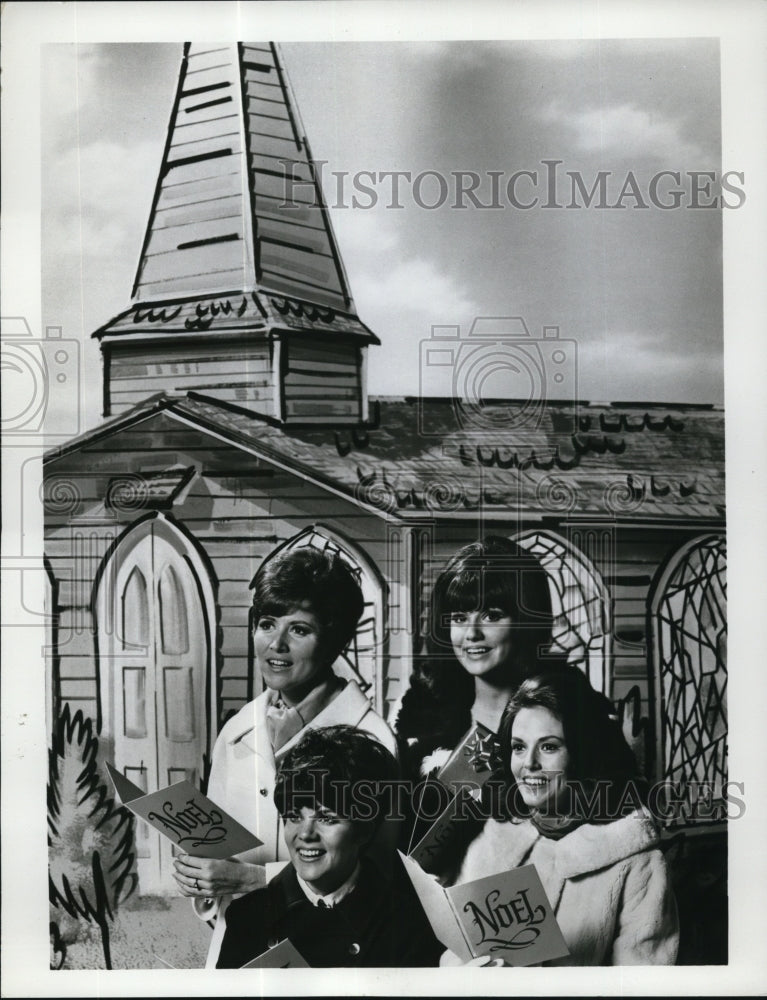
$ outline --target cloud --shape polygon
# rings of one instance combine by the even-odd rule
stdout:
[[[56,199],[45,208],[44,242],[59,254],[99,259],[130,255],[134,265],[148,218],[159,162],[156,144],[152,142],[137,142],[128,147],[112,142],[99,141],[90,145],[71,149],[57,157],[49,168],[55,175]]]
[[[391,259],[374,271],[368,270],[357,275],[356,293],[360,301],[364,301],[367,308],[376,312],[383,318],[394,308],[424,318],[424,333],[428,333],[429,325],[434,322],[451,323],[467,316],[472,317],[478,311],[468,295],[450,276],[439,270],[436,262],[423,258],[410,258],[392,264]]]
[[[634,157],[641,163],[646,163],[648,159],[657,159],[677,167],[710,166],[710,155],[700,144],[691,142],[683,136],[683,125],[680,119],[675,119],[655,111],[648,110],[631,103],[609,104],[578,110],[567,108],[557,100],[545,107],[542,116],[545,122],[561,126],[571,131],[577,148],[589,153],[616,154],[624,158]]]
[[[475,304],[463,286],[438,266],[436,261],[421,255],[409,255],[403,244],[403,234],[388,222],[382,211],[365,213],[359,211],[337,210],[332,213],[333,225],[355,298],[360,309],[362,305],[384,318],[395,308],[423,317],[427,334],[431,322],[458,322],[453,316],[473,315]]]
[[[701,346],[696,353],[694,370],[690,367],[689,338],[681,338],[673,331],[656,332],[638,329],[611,329],[599,337],[580,340],[578,344],[578,394],[581,398],[605,401],[640,399],[651,401],[701,402],[722,403],[723,381],[721,348]]]
[[[496,45],[500,43],[489,43],[481,40],[473,41],[446,40],[440,41],[432,40],[402,42],[402,53],[419,61],[423,59],[434,60],[449,60],[451,67],[481,65],[487,60],[487,44]]]
[[[394,249],[399,241],[399,237],[391,225],[387,224],[380,212],[365,210],[336,209],[330,208],[330,213],[334,232],[341,247],[342,257],[379,252],[388,252]]]
[[[422,254],[409,254],[403,237],[380,211],[367,213],[337,210],[332,217],[341,255],[344,261],[358,314],[380,338],[386,351],[387,364],[379,363],[374,352],[370,370],[370,390],[375,394],[390,393],[395,382],[397,394],[418,394],[420,387],[418,343],[430,337],[432,325],[459,325],[465,330],[481,311],[464,284],[440,267],[437,261]]]

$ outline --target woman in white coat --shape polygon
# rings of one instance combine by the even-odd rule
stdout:
[[[219,919],[231,897],[262,887],[288,859],[281,821],[273,800],[277,763],[308,729],[345,724],[368,731],[395,753],[396,741],[385,721],[375,712],[357,684],[336,676],[331,666],[353,637],[364,606],[361,590],[345,563],[339,558],[305,546],[269,561],[256,577],[252,619],[254,657],[266,689],[225,724],[215,743],[207,792],[209,797],[263,841],[260,847],[228,860],[203,859],[183,854],[176,859],[174,876],[182,894],[192,897],[196,913],[205,920],[217,920],[206,966],[215,968],[224,922]],[[391,840],[397,835],[390,829],[380,835]]]
[[[605,697],[594,691],[581,671],[569,669],[524,680],[505,712],[499,733],[504,752],[505,780],[495,786],[491,814],[458,865],[457,874],[444,880],[457,884],[534,863],[571,954],[546,965],[626,965],[675,964],[679,936],[676,904],[653,819],[643,804],[645,784],[637,778],[633,758]],[[456,956],[447,951],[440,964],[459,964]]]

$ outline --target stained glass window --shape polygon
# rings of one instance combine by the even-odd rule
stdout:
[[[515,541],[536,556],[548,574],[554,620],[552,650],[567,655],[567,661],[585,672],[594,688],[608,693],[607,667],[609,632],[609,613],[610,603],[606,589],[597,572],[575,549],[551,534],[533,531],[516,537]]]
[[[279,552],[285,552],[296,548],[309,546],[339,556],[349,567],[362,590],[364,601],[364,609],[355,636],[334,664],[334,670],[339,675],[356,681],[364,692],[373,697],[377,694],[378,668],[378,653],[383,630],[382,613],[382,595],[380,585],[364,567],[351,548],[335,537],[316,529],[310,529],[288,542]]]
[[[685,549],[662,581],[653,604],[655,632],[655,653],[660,697],[661,777],[681,785],[687,808],[683,815],[676,814],[672,822],[691,822],[716,818],[716,809],[693,808],[701,795],[720,803],[727,775],[726,556],[725,539],[719,536],[710,536]]]

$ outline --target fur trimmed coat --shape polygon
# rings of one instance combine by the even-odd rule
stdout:
[[[648,811],[642,809],[614,822],[602,825],[584,824],[557,840],[543,836],[530,820],[511,822],[488,820],[477,838],[470,844],[454,883],[459,884],[528,864],[535,865],[571,955],[543,964],[574,966],[609,965],[674,965],[679,943],[677,908],[655,825]],[[457,958],[447,951],[440,964],[454,964]]]

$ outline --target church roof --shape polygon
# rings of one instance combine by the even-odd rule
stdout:
[[[186,42],[160,170],[132,293],[132,305],[93,334],[101,339],[148,333],[257,333],[273,327],[349,334],[378,342],[357,316],[299,113],[275,44],[266,42],[225,44]]]
[[[491,427],[460,423],[450,399],[383,398],[376,401],[377,425],[347,429],[279,427],[241,410],[191,395],[182,397],[157,396],[47,455],[49,463],[147,418],[163,416],[165,432],[175,419],[290,471],[383,516],[397,518],[475,516],[480,507],[487,518],[542,518],[710,524],[722,525],[725,514],[724,450],[724,415],[720,408],[690,404],[626,403],[585,404],[550,402],[541,406],[531,424],[528,403],[500,402],[494,415],[489,409]]]

